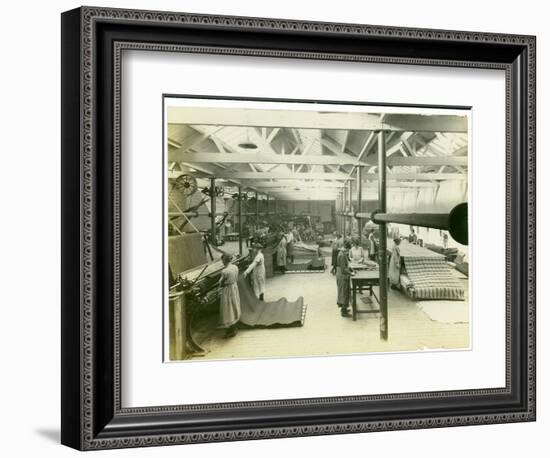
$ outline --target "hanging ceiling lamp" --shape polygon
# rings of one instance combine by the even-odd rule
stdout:
[[[247,150],[254,150],[258,148],[257,144],[251,141],[249,137],[249,129],[247,128],[246,130],[247,134],[247,138],[246,142],[242,142],[238,144],[238,147]]]

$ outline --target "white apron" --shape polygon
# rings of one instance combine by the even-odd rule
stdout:
[[[232,264],[228,264],[222,271],[220,280],[222,283],[222,287],[220,299],[220,325],[223,327],[228,327],[234,325],[239,321],[241,314],[240,300],[238,286],[237,284],[239,272],[238,267]]]
[[[251,281],[255,296],[259,298],[262,293],[263,295],[265,291],[266,275],[264,257],[263,253],[260,250],[256,255],[253,261],[249,266],[245,272],[245,276],[251,273]]]

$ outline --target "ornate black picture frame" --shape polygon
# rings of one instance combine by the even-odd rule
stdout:
[[[510,422],[535,421],[535,37],[528,36],[267,19],[82,7],[62,14],[62,444],[82,450],[407,429]],[[128,409],[121,406],[120,301],[120,56],[123,49],[293,58],[498,69],[506,71],[506,193],[507,197],[506,232],[506,387],[463,391],[430,392],[216,404],[179,405]]]

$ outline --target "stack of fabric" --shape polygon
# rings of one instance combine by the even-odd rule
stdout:
[[[307,261],[294,263],[286,265],[286,271],[289,273],[295,272],[304,273],[322,273],[326,268],[325,261],[323,257],[315,257]]]
[[[401,279],[408,294],[414,299],[435,299],[464,300],[464,290],[454,275],[446,262],[444,257],[404,257],[404,261],[406,272],[406,276],[402,275]]]

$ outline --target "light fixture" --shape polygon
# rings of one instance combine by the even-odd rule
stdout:
[[[246,142],[242,142],[238,144],[238,147],[248,150],[253,150],[258,148],[257,144],[256,144],[250,140],[249,135],[249,129],[247,128],[246,130],[247,134],[247,138]]]

